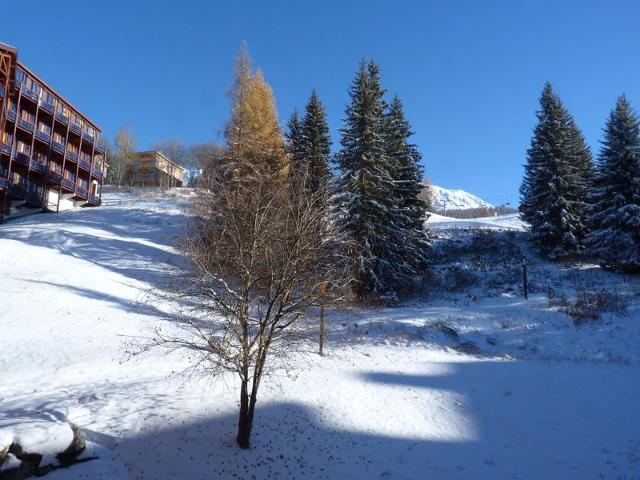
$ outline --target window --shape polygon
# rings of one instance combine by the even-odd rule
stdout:
[[[87,127],[86,132],[86,134],[90,137],[94,137],[95,135],[95,131],[93,127]]]
[[[44,103],[50,106],[54,107],[55,105],[55,97],[49,92],[45,92],[43,99]]]
[[[64,173],[64,178],[67,180],[75,181],[75,174],[72,172],[68,170],[65,170]]]
[[[14,104],[13,100],[9,99],[8,103],[8,107],[9,111],[16,113],[17,112],[17,108],[15,102]]]
[[[2,134],[2,143],[9,145],[11,145],[12,144],[13,136],[11,133],[4,131]]]
[[[58,143],[62,144],[66,143],[65,142],[64,136],[60,133],[58,132],[54,132],[53,136],[53,140]]]
[[[24,71],[19,68],[17,68],[16,71],[16,79],[22,82],[24,82],[26,79],[26,75]]]
[[[35,122],[35,116],[29,112],[25,110],[21,110],[20,116],[21,120],[33,125]]]
[[[31,154],[31,147],[25,143],[21,141],[17,141],[17,151],[21,153],[23,153],[30,156]]]
[[[81,151],[80,154],[80,159],[88,163],[91,163],[91,155],[83,151]]]
[[[41,152],[37,151],[36,150],[35,156],[35,160],[39,163],[45,165],[46,165],[47,161],[47,155]]]
[[[39,122],[38,127],[38,131],[45,134],[49,136],[51,136],[51,127],[42,122]]]
[[[69,142],[67,145],[67,150],[70,152],[77,154],[78,152],[78,146],[74,145],[73,143]]]
[[[56,173],[61,174],[61,166],[58,162],[52,161],[49,164],[49,170],[50,170]]]

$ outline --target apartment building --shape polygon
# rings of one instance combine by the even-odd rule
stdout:
[[[99,141],[100,130],[97,126],[19,60],[17,50],[10,46],[0,43],[0,220],[43,210],[57,212],[81,206],[98,206],[101,202],[101,193],[107,166],[104,150]]]
[[[185,169],[168,158],[161,151],[143,151],[135,153],[133,161],[127,169],[125,183],[136,186],[155,186],[164,188],[175,187],[182,187],[184,182]]]

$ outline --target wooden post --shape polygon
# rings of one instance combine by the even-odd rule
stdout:
[[[319,352],[320,356],[323,356],[323,352],[325,339],[325,327],[324,310],[324,306],[321,302],[320,311],[320,325],[319,348]],[[321,282],[319,289],[320,295],[323,296],[326,291],[326,286],[325,282]]]
[[[523,290],[525,299],[528,299],[528,287],[527,268],[527,264],[526,259],[524,256],[522,260],[523,272]]]

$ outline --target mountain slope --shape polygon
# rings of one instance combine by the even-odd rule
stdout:
[[[490,208],[492,205],[475,195],[460,189],[449,189],[435,185],[430,186],[433,197],[433,204],[436,209],[459,210],[486,207]]]

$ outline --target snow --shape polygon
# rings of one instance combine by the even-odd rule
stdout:
[[[462,229],[477,228],[495,230],[506,230],[521,231],[525,230],[525,225],[517,213],[513,214],[501,215],[490,217],[486,217],[471,219],[460,219],[444,216],[434,213],[429,213],[429,217],[427,221],[427,227],[443,230],[454,229]]]
[[[149,300],[151,291],[170,284],[182,259],[173,246],[184,228],[186,189],[169,195],[106,193],[106,206],[54,215],[37,215],[0,225],[0,277],[4,280],[0,328],[0,441],[19,436],[40,449],[57,450],[67,439],[63,425],[74,421],[88,436],[87,456],[100,458],[51,473],[48,478],[170,479],[213,478],[494,479],[637,478],[640,467],[640,352],[639,280],[598,271],[598,282],[630,295],[628,315],[609,315],[601,322],[575,327],[561,310],[549,306],[545,293],[536,291],[525,301],[516,291],[477,297],[481,292],[459,292],[390,309],[356,308],[330,317],[331,332],[327,357],[319,357],[312,352],[298,356],[291,370],[265,380],[257,406],[252,449],[243,452],[233,443],[237,421],[237,383],[233,375],[214,381],[180,375],[189,362],[178,353],[155,352],[132,359],[126,354],[131,342],[149,335],[151,328],[178,329],[162,315],[168,306]],[[462,221],[433,216],[428,222],[441,236],[455,238],[469,228],[522,230],[517,216]],[[563,276],[568,267],[545,263],[532,272],[532,279]],[[467,341],[477,345],[481,353],[472,356],[458,348]],[[457,340],[437,328],[438,321],[456,330]]]
[[[460,189],[449,189],[435,185],[429,185],[433,196],[433,205],[438,209],[446,208],[446,210],[454,210],[469,209],[485,207],[492,207],[492,205],[473,194]]]

